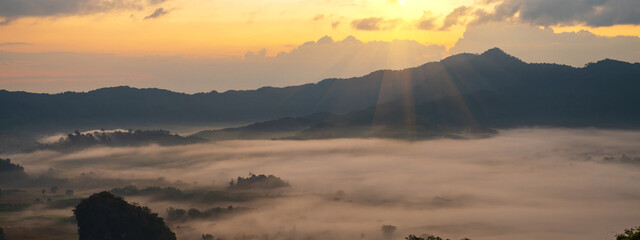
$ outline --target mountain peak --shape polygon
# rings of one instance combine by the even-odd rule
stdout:
[[[508,54],[501,49],[496,47],[497,48],[492,48],[479,55],[480,57],[490,59],[496,62],[505,62],[520,63],[524,63],[523,61],[509,54]]]
[[[506,55],[511,56],[505,52],[501,49],[497,47],[496,47],[489,49],[481,54],[484,55]]]

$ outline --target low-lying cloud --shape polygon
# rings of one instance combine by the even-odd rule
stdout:
[[[46,151],[8,156],[25,167],[31,175],[53,168],[62,176],[72,176],[89,171],[106,178],[130,179],[163,177],[169,182],[180,181],[203,186],[213,185],[224,186],[235,176],[246,176],[249,172],[273,174],[289,182],[291,188],[282,196],[233,205],[252,209],[223,219],[190,221],[171,225],[180,235],[208,233],[224,238],[267,239],[305,239],[309,237],[328,239],[382,239],[381,225],[397,226],[393,239],[401,239],[408,234],[432,233],[454,239],[465,237],[474,239],[613,239],[613,234],[639,222],[640,187],[636,183],[640,164],[629,160],[640,157],[640,135],[634,131],[572,130],[554,129],[504,130],[495,138],[472,140],[435,140],[414,142],[376,139],[349,139],[298,141],[228,141],[182,146],[156,147],[94,148],[68,154]],[[162,214],[168,206],[176,206],[180,203],[157,203],[134,199]],[[197,206],[202,209],[220,206]]]

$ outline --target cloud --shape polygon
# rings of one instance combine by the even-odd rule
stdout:
[[[168,12],[163,9],[165,8],[157,8],[152,14],[145,17],[144,20],[149,19],[154,19],[162,16],[168,14]]]
[[[455,9],[445,17],[443,25],[440,29],[441,31],[447,30],[452,26],[464,23],[464,18],[468,16],[472,9],[470,7],[462,6]]]
[[[0,21],[0,26],[8,25],[10,23],[16,19],[14,18],[10,18],[6,17]]]
[[[246,176],[248,172],[273,174],[289,182],[292,187],[281,194],[257,201],[232,203],[234,207],[249,207],[247,211],[213,221],[189,221],[178,224],[194,228],[197,233],[212,233],[221,238],[232,239],[245,235],[253,239],[359,239],[362,234],[370,240],[382,239],[381,225],[397,225],[395,240],[410,234],[430,233],[453,239],[463,238],[504,240],[519,239],[610,239],[614,233],[640,221],[638,208],[640,185],[636,184],[639,169],[638,163],[611,163],[606,160],[609,156],[640,156],[638,131],[614,131],[587,129],[514,129],[501,131],[500,135],[487,139],[465,140],[435,140],[411,142],[379,139],[345,139],[298,141],[227,141],[181,146],[155,146],[108,148],[93,148],[73,153],[61,153],[46,151],[6,156],[24,166],[29,174],[46,173],[50,167],[63,176],[78,176],[91,171],[97,177],[126,181],[138,179],[156,179],[163,177],[168,182],[182,181],[211,189],[211,185],[220,188],[237,176]],[[163,215],[168,206],[195,207],[184,202],[152,202],[143,198],[134,200]],[[115,186],[106,185],[97,189],[108,189]],[[216,207],[204,204],[201,209]]]
[[[1,44],[0,42],[0,46],[30,46],[35,44],[24,42],[2,42]]]
[[[322,14],[318,14],[320,15],[316,15],[312,20],[314,21],[318,21],[323,19],[324,17],[324,15]]]
[[[290,51],[280,53],[275,56],[267,56],[268,49],[257,52],[247,52],[244,58],[240,57],[215,59],[168,56],[129,57],[100,54],[70,53],[24,53],[0,51],[0,89],[22,90],[43,92],[84,91],[107,86],[129,85],[137,87],[156,87],[191,93],[215,90],[222,91],[232,89],[255,89],[266,85],[279,87],[317,82],[326,78],[361,76],[380,69],[401,69],[418,66],[428,62],[441,60],[446,54],[446,47],[438,45],[427,45],[414,41],[406,40],[362,42],[352,36],[336,41],[326,36],[318,40],[305,43],[296,47]]]
[[[356,19],[351,22],[352,27],[357,30],[373,31],[384,30],[394,29],[400,20],[398,19],[392,19],[388,20],[383,18],[375,17],[369,17],[371,18]]]
[[[18,18],[27,17],[50,17],[61,16],[84,15],[107,12],[117,10],[141,10],[146,7],[156,5],[164,2],[166,0],[45,0],[0,0],[0,17],[6,18],[2,23],[6,24]]]
[[[339,21],[335,21],[331,23],[331,25],[334,30],[337,29],[340,24],[340,23]]]
[[[505,0],[495,6],[494,12],[482,19],[485,20],[496,20],[501,21],[510,18],[516,18],[520,21],[530,23],[541,26],[584,24],[597,27],[602,26],[609,26],[623,24],[640,24],[640,1],[634,0],[599,0],[595,1],[585,0],[542,1],[538,0]]]
[[[417,28],[423,30],[432,30],[436,28],[436,23],[435,25],[436,18],[432,16],[431,12],[424,11],[423,15],[416,25]]]
[[[498,47],[515,56],[529,62],[543,62],[567,64],[580,67],[587,63],[609,58],[632,62],[640,62],[640,38],[633,36],[606,37],[598,36],[587,31],[560,33],[556,33],[550,28],[542,29],[526,24],[515,24],[496,22],[468,26],[462,38],[458,40],[454,47],[450,50],[452,54],[467,52],[480,53],[494,47]]]

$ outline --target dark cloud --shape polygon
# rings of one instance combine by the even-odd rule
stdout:
[[[359,30],[371,31],[384,30],[394,29],[399,21],[398,19],[392,19],[388,20],[383,18],[375,17],[371,17],[370,18],[358,19],[354,20],[351,24],[354,29]]]
[[[28,46],[33,45],[35,44],[24,42],[2,42],[1,44],[0,42],[0,47],[3,46]]]
[[[15,19],[23,17],[47,17],[60,16],[83,15],[127,9],[141,10],[146,7],[156,5],[166,0],[0,0],[0,16],[6,20],[1,21],[0,25],[8,23]]]
[[[565,0],[561,1],[519,0],[505,0],[495,7],[495,11],[480,20],[504,20],[510,18],[517,17],[521,21],[541,26],[584,24],[591,26],[609,26],[623,24],[640,24],[640,1],[636,0]]]
[[[165,8],[157,8],[152,14],[145,17],[144,19],[154,19],[162,16],[168,14],[168,12],[163,9]]]
[[[464,22],[464,18],[467,17],[472,10],[470,7],[462,6],[455,9],[450,13],[446,16],[442,28],[441,26],[440,30],[447,30],[452,26],[460,24]]]
[[[528,62],[549,62],[565,64],[581,67],[586,63],[593,62],[608,58],[632,62],[640,62],[640,38],[632,36],[604,37],[596,35],[587,31],[560,33],[556,33],[550,28],[541,29],[529,24],[513,24],[502,22],[491,22],[487,23],[468,26],[466,31],[451,50],[451,54],[467,52],[480,53],[492,47],[498,47]]]

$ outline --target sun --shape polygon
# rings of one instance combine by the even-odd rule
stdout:
[[[404,5],[405,3],[405,1],[404,0],[400,0],[397,2],[401,5]]]

